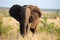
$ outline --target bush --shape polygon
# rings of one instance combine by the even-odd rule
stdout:
[[[3,34],[7,34],[11,29],[12,31],[12,27],[10,25],[6,27],[3,27],[2,25],[2,21],[0,21],[0,36]]]
[[[56,34],[60,37],[60,28],[57,28],[57,27],[53,22],[49,23],[47,23],[47,17],[45,17],[45,19],[44,17],[42,21],[41,19],[42,26],[39,26],[41,27],[37,30],[40,32],[45,32],[49,33]]]

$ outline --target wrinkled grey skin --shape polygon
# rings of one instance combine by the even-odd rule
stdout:
[[[39,20],[37,20],[41,17],[41,13],[39,8],[35,6],[29,5],[19,6],[21,5],[14,5],[10,8],[9,12],[10,16],[16,19],[20,24],[20,32],[23,37],[24,37],[25,34],[28,33],[28,29],[30,29],[32,33],[35,33],[36,29],[36,27],[38,24]],[[30,22],[31,24],[29,27]]]

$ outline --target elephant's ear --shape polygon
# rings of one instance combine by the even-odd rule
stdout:
[[[19,21],[21,17],[22,17],[24,12],[24,8],[22,6],[18,5],[14,5],[10,8],[9,12],[10,16],[14,18],[18,21]]]
[[[39,17],[41,17],[41,11],[39,11]]]
[[[10,9],[9,12],[10,16],[14,17],[15,18],[17,16],[19,16],[19,13],[22,12],[22,6],[17,5],[13,5]]]
[[[35,6],[35,7],[34,11],[38,13],[40,18],[41,16],[41,12],[39,7]]]
[[[41,17],[41,13],[40,10],[35,9],[31,11],[34,12],[38,13],[38,16]]]
[[[39,17],[41,17],[41,13],[40,9],[36,6],[29,5],[29,7],[31,10],[31,12],[35,12],[38,13]]]

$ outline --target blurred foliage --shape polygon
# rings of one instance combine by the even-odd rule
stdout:
[[[43,20],[41,20],[42,25],[40,27],[38,31],[41,32],[53,33],[57,34],[56,33],[59,35],[60,35],[60,28],[56,28],[58,27],[54,24],[56,23],[50,22],[52,23],[47,23],[47,19],[49,18],[45,17],[44,16]]]
[[[3,27],[2,25],[2,21],[0,21],[0,36],[3,34],[7,34],[11,29],[12,31],[12,27],[10,25],[6,27]]]
[[[20,32],[20,29],[18,27],[17,32]]]
[[[60,17],[60,12],[56,12],[52,13],[52,12],[47,14],[43,14],[44,17],[42,19],[44,20],[41,20],[41,22],[42,24],[38,30],[38,32],[43,32],[56,34],[59,36],[57,40],[60,40],[60,28],[56,28],[58,27],[52,22],[53,23],[47,23],[47,19],[49,18],[56,19],[58,17]],[[13,29],[12,26],[14,25],[10,26],[12,25],[9,25],[5,27],[2,26],[3,22],[2,24],[2,18],[5,17],[10,17],[8,11],[9,10],[0,10],[0,37],[2,34],[6,35],[9,31]],[[18,27],[17,32],[21,32],[20,31]],[[48,40],[44,38],[43,38],[43,40]],[[10,19],[9,20],[10,22]]]

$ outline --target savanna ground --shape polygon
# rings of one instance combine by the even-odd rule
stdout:
[[[32,34],[33,33],[29,32],[27,37],[26,35],[23,39],[21,36],[19,30],[19,22],[17,22],[14,18],[10,17],[8,11],[10,9],[2,9],[1,7],[0,12],[0,40],[60,40],[60,11],[53,11],[49,10],[51,11],[47,10],[49,11],[45,10],[47,11],[43,10],[42,11],[42,17],[40,19],[40,23],[38,24],[36,33],[32,36]]]

